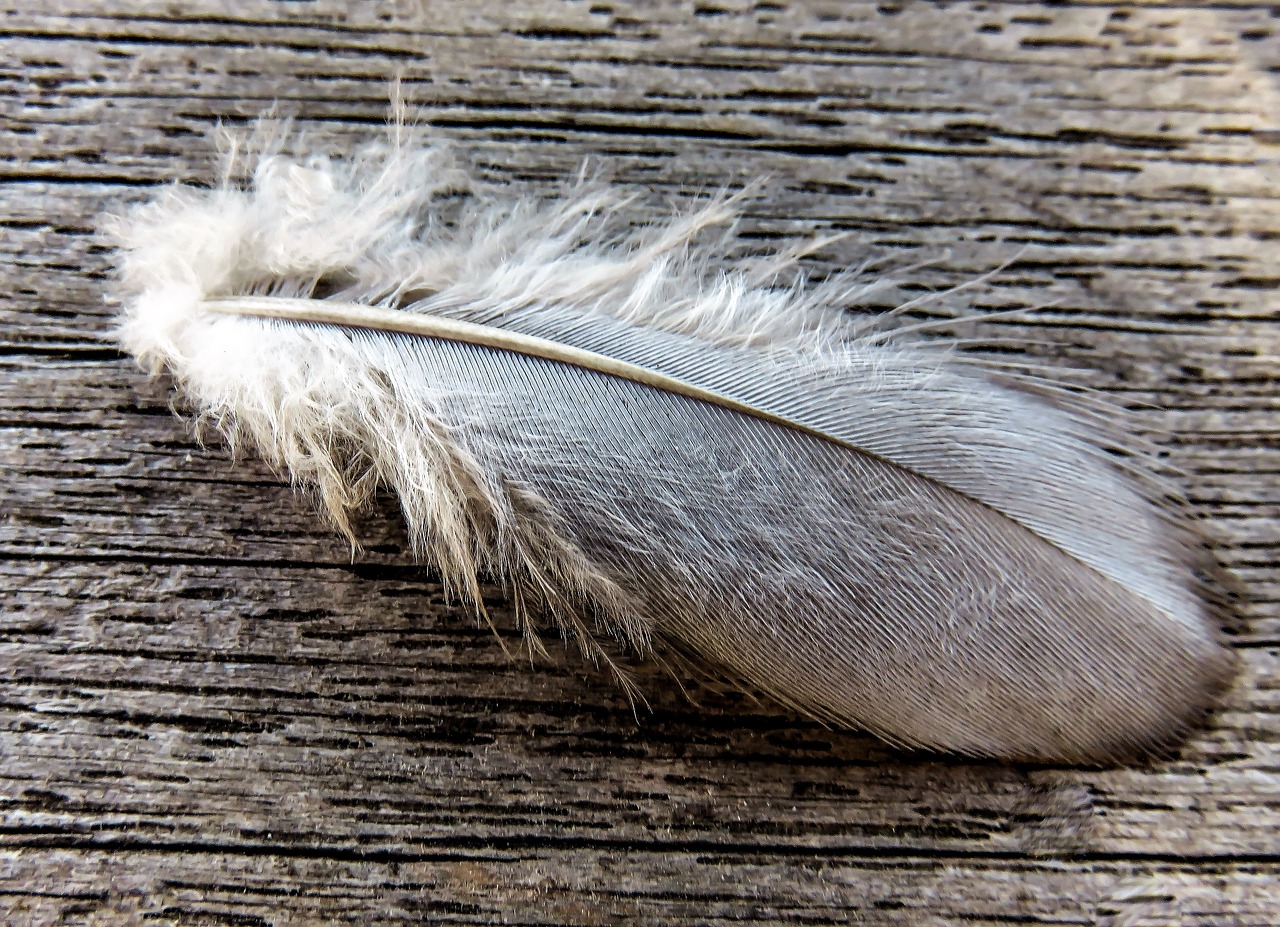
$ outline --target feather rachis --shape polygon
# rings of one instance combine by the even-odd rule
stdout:
[[[318,495],[339,528],[379,485],[399,494],[416,553],[438,564],[453,589],[478,603],[478,576],[496,574],[528,610],[545,613],[596,658],[595,627],[643,653],[653,638],[674,638],[784,703],[838,724],[861,724],[896,742],[998,756],[1109,760],[1178,735],[1227,677],[1230,664],[1188,579],[1193,544],[1111,457],[1084,420],[948,358],[945,352],[849,324],[829,299],[835,289],[761,285],[758,271],[719,271],[693,240],[733,211],[722,198],[657,230],[629,236],[611,213],[621,198],[597,185],[545,206],[488,204],[483,195],[448,223],[431,219],[439,195],[470,184],[438,151],[404,144],[366,150],[351,162],[262,158],[249,185],[231,182],[207,194],[176,190],[117,224],[131,293],[121,339],[150,368],[168,367],[195,406]],[[324,280],[326,326],[211,317],[212,300],[312,296]],[[374,304],[393,317],[453,321],[488,329],[500,337],[454,343],[343,322],[343,302]],[[583,366],[565,363],[564,348],[606,359]],[[563,349],[558,357],[527,351],[539,338]]]

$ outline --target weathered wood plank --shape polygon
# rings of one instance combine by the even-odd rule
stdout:
[[[564,925],[573,924],[696,923],[714,925],[771,922],[962,924],[992,927],[1013,923],[1062,925],[1123,924],[1162,927],[1218,922],[1268,926],[1274,909],[1276,870],[1266,865],[1226,865],[1211,873],[1172,867],[1156,875],[1147,867],[1108,862],[1085,869],[1032,861],[938,861],[926,858],[866,862],[832,857],[819,865],[789,856],[750,858],[685,851],[652,855],[620,848],[585,853],[559,849],[514,847],[476,852],[463,851],[392,859],[301,853],[286,858],[189,849],[161,856],[172,876],[162,881],[124,865],[116,854],[55,849],[0,857],[0,878],[34,886],[16,912],[32,923],[183,923],[272,924],[349,923],[362,925],[411,923]],[[954,897],[956,884],[976,887],[950,906],[952,918],[939,916],[938,899]],[[118,886],[107,896],[103,885]]]
[[[1167,927],[1237,918],[1233,923],[1268,924],[1274,868],[1230,865],[1214,873],[1168,871],[1156,876],[1146,868],[1106,862],[1085,871],[1053,863],[959,862],[933,869],[924,859],[864,863],[821,855],[800,855],[746,863],[731,853],[678,851],[657,859],[622,849],[589,854],[547,848],[513,849],[390,860],[301,854],[286,859],[194,851],[169,857],[174,877],[162,882],[138,875],[110,854],[53,849],[19,858],[0,854],[3,877],[39,886],[18,911],[32,923],[85,922],[88,911],[110,924],[183,922],[254,924],[347,923],[567,924],[695,923],[718,924],[795,922],[973,924],[1094,924],[1099,911],[1104,923]],[[951,894],[957,882],[979,887],[950,913],[938,914],[937,899]],[[102,897],[99,885],[119,885],[109,900]],[[309,889],[292,896],[285,885]],[[290,912],[280,918],[283,900]]]
[[[10,0],[0,14],[0,450],[0,898],[10,924],[618,923],[1273,924],[1280,921],[1280,376],[1280,211],[1280,26],[1269,3],[1088,3],[590,2],[200,3]],[[518,666],[408,558],[391,499],[365,518],[357,560],[263,465],[200,447],[170,414],[164,384],[149,384],[111,347],[110,258],[94,235],[100,214],[174,179],[208,180],[212,123],[247,120],[272,102],[338,151],[379,130],[392,76],[492,182],[549,194],[587,158],[641,194],[637,222],[688,196],[763,174],[772,178],[740,226],[747,250],[835,230],[852,234],[810,263],[815,275],[881,255],[893,264],[935,258],[871,306],[966,282],[1009,261],[993,281],[954,300],[984,308],[1041,305],[1036,316],[985,321],[974,334],[1020,342],[1019,353],[1112,397],[1160,442],[1246,593],[1238,644],[1249,672],[1218,717],[1174,760],[1131,770],[1044,769],[899,756],[860,734],[830,732],[744,698],[699,689],[693,706],[652,666],[639,672],[653,709],[636,714],[603,675],[570,659]],[[512,620],[490,589],[500,629]]]

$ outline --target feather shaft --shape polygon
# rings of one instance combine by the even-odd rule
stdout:
[[[354,303],[300,298],[250,296],[203,300],[200,307],[215,314],[359,329],[437,339],[510,352],[520,355],[565,364],[720,407],[827,441],[864,456],[877,457],[862,448],[826,431],[721,393],[647,367],[550,339],[456,319]],[[887,465],[896,466],[892,461],[883,460]]]
[[[491,348],[570,365],[715,405],[859,450],[820,430],[722,394],[636,364],[553,340],[460,320],[352,303],[310,299],[271,297],[237,297],[204,300],[201,305],[205,310],[218,314],[337,326],[432,338]]]

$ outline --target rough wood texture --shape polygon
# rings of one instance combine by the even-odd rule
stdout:
[[[1268,4],[810,3],[703,0],[693,3],[401,0],[395,3],[11,0],[0,13],[0,250],[6,265],[0,300],[0,506],[0,911],[6,924],[250,925],[463,923],[570,924],[647,923],[1273,925],[1280,922],[1280,428],[1278,386],[1280,19]],[[548,191],[589,155],[618,181],[650,194],[649,206],[761,173],[773,178],[741,227],[748,245],[842,229],[856,233],[829,252],[841,264],[922,245],[937,261],[912,280],[944,287],[1014,262],[973,299],[979,306],[1047,305],[1033,320],[988,323],[984,335],[1025,339],[1042,363],[1074,367],[1158,432],[1247,594],[1238,644],[1249,671],[1218,718],[1175,760],[1140,769],[1099,771],[972,764],[898,755],[862,736],[827,731],[749,701],[709,693],[694,707],[650,673],[653,710],[636,717],[604,676],[577,664],[517,666],[409,560],[390,500],[363,525],[368,551],[356,559],[262,466],[198,446],[168,411],[164,385],[147,383],[110,343],[109,256],[93,238],[96,214],[168,180],[208,178],[210,125],[249,117],[272,102],[339,149],[379,128],[392,76],[494,181]]]

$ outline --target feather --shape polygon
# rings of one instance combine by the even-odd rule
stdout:
[[[446,151],[400,131],[343,159],[286,157],[277,143],[230,149],[217,188],[171,187],[110,222],[121,256],[121,342],[152,373],[168,370],[197,416],[315,493],[332,524],[355,542],[350,517],[381,486],[397,493],[415,554],[439,569],[449,589],[481,610],[481,578],[501,580],[527,629],[551,621],[593,658],[611,660],[610,638],[639,656],[662,646],[698,655],[730,678],[824,723],[865,728],[894,744],[978,756],[1056,762],[1114,762],[1162,749],[1182,738],[1229,682],[1235,664],[1197,582],[1203,548],[1145,473],[1141,453],[1121,455],[1102,418],[916,337],[851,317],[839,308],[862,278],[841,277],[818,288],[779,285],[776,264],[715,271],[708,229],[733,219],[734,200],[722,196],[656,227],[628,231],[617,192],[583,182],[554,202],[507,201],[469,178]]]

